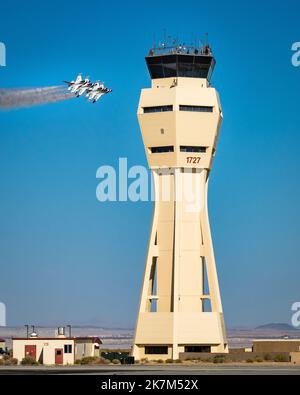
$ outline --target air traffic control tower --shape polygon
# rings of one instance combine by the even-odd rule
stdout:
[[[152,88],[142,90],[138,110],[138,117],[148,162],[152,172],[155,197],[153,218],[132,353],[136,359],[178,359],[182,352],[187,357],[189,353],[202,352],[223,353],[228,351],[217,273],[210,230],[207,206],[208,181],[216,149],[217,141],[222,119],[222,112],[217,91],[209,83],[215,64],[215,60],[208,44],[202,47],[164,46],[151,49],[146,60],[152,83]]]

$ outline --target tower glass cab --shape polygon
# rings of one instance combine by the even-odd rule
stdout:
[[[209,223],[207,205],[207,196],[208,182],[222,119],[222,110],[217,92],[209,83],[215,64],[215,60],[208,45],[200,48],[182,46],[153,48],[149,53],[146,60],[152,83],[151,88],[142,90],[138,110],[138,118],[148,163],[152,173],[155,196],[154,211],[134,340],[133,355],[138,359],[146,358],[151,359],[186,358],[192,354],[204,352],[219,353],[228,351],[219,286]]]
[[[163,51],[150,50],[149,54],[146,58],[146,61],[151,79],[177,77],[204,78],[210,80],[215,64],[215,60],[211,53],[209,46],[202,50],[185,47],[181,49],[175,48],[174,49],[170,48],[169,52],[163,53]],[[163,50],[168,51],[168,48],[163,48]]]

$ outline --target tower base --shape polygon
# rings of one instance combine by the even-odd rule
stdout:
[[[228,353],[228,346],[225,342],[225,332],[223,318],[222,314],[213,312],[211,313],[188,313],[184,312],[172,313],[156,313],[146,312],[140,314],[139,321],[137,327],[135,342],[132,354],[137,360],[145,359],[152,360],[163,359],[161,360],[171,359],[175,360],[180,358],[180,353],[197,353],[201,352],[218,353]],[[202,341],[199,345],[199,337]]]

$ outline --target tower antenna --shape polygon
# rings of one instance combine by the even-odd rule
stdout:
[[[205,33],[205,40],[206,38],[205,42],[206,40],[206,45],[209,45],[208,40],[208,32]]]
[[[190,40],[190,45],[192,48],[193,44],[193,34],[192,32],[190,38],[191,42]]]

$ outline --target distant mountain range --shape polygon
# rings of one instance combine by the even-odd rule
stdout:
[[[273,339],[281,339],[287,336],[294,339],[300,339],[300,328],[298,329],[286,323],[271,323],[252,328],[246,327],[242,328],[228,328],[227,334],[230,348],[239,348],[252,347],[253,343],[253,339],[264,339],[268,338]],[[74,326],[72,328],[72,336],[99,336],[103,342],[104,347],[109,348],[122,348],[127,349],[131,347],[132,343],[133,333],[133,329],[120,329],[112,328],[112,329],[94,326]],[[11,339],[13,337],[22,337],[26,336],[26,329],[21,325],[20,327],[0,327],[0,338],[4,338],[7,343],[7,347],[11,348],[12,344]],[[35,327],[40,337],[50,337],[55,335],[57,327]]]
[[[295,328],[291,325],[284,323],[270,323],[268,324],[262,325],[255,328],[255,329],[262,330],[269,330],[286,331],[294,331],[298,329],[296,328]]]

